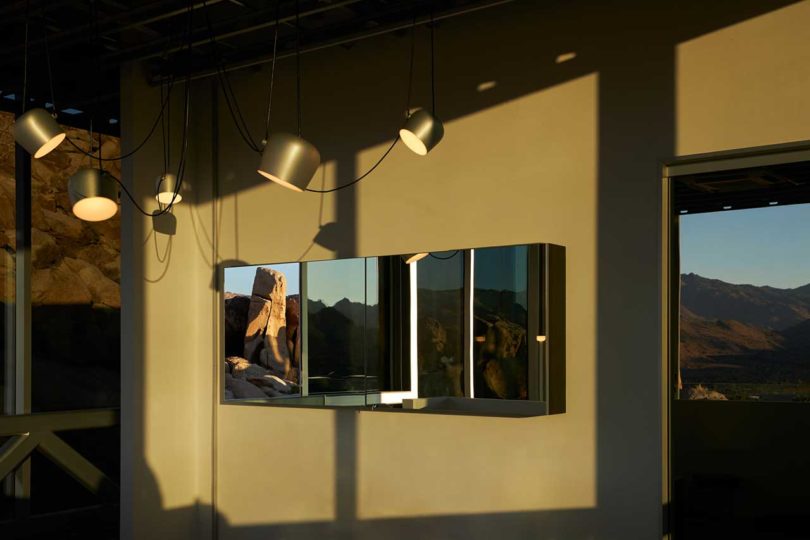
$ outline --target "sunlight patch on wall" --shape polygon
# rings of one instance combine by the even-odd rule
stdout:
[[[804,1],[679,44],[676,51],[677,151],[679,155],[708,152],[810,139],[810,78],[810,50],[807,46],[807,29],[810,24],[810,2]]]

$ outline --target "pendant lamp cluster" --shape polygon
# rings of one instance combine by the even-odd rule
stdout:
[[[169,94],[162,101],[160,112],[146,138],[132,152],[113,158],[101,158],[101,133],[98,139],[98,156],[94,156],[92,151],[86,151],[69,138],[56,121],[56,109],[47,37],[46,31],[45,41],[48,75],[51,88],[51,102],[54,113],[50,113],[41,107],[26,111],[28,70],[29,18],[26,12],[24,39],[24,65],[22,103],[22,114],[16,119],[13,129],[14,140],[35,159],[43,158],[58,147],[66,139],[79,151],[92,158],[98,158],[98,167],[84,167],[70,177],[68,183],[68,193],[74,215],[83,221],[96,222],[112,218],[119,210],[119,186],[123,189],[136,208],[145,215],[154,217],[170,211],[173,206],[182,200],[181,190],[187,140],[189,101],[189,86],[186,80],[185,123],[183,135],[183,150],[177,175],[166,172],[157,179],[155,194],[160,209],[154,213],[142,209],[120,180],[103,169],[102,162],[119,160],[134,154],[150,139],[158,123],[163,121],[163,115],[171,93],[171,82],[169,86]],[[98,41],[98,17],[92,2],[93,19],[96,41]],[[190,44],[191,12],[189,8],[189,40]],[[169,143],[164,139],[164,151]],[[92,126],[91,122],[91,148],[92,144]]]
[[[296,2],[296,104],[298,127],[297,135],[281,132],[270,133],[270,118],[273,85],[277,55],[277,46],[279,24],[278,15],[276,20],[267,115],[267,120],[264,144],[257,172],[266,178],[282,186],[297,192],[311,191],[321,193],[334,191],[353,185],[373,171],[392,150],[396,140],[375,165],[364,175],[342,186],[328,190],[315,190],[308,187],[321,162],[319,152],[316,147],[301,136],[301,100],[300,31],[298,2]],[[427,155],[442,139],[444,134],[443,123],[436,117],[435,82],[435,35],[433,14],[431,10],[430,27],[431,51],[431,80],[432,110],[419,109],[409,114],[399,133],[399,138],[411,151],[421,156]],[[413,73],[414,41],[416,22],[414,17],[411,39],[409,84],[408,90],[409,102]],[[428,254],[414,254],[423,257]]]

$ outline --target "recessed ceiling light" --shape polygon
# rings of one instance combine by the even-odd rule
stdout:
[[[63,113],[71,115],[78,115],[83,113],[84,111],[76,109],[71,107],[72,108],[67,108],[62,110]]]
[[[772,201],[768,203],[770,204],[768,205],[772,206],[780,204],[777,202],[779,201]]]
[[[728,210],[732,209],[732,206],[730,205],[725,205],[724,207],[723,205],[723,210]]]
[[[556,58],[556,63],[559,64],[575,59],[577,55],[576,52],[568,52],[558,55]]]

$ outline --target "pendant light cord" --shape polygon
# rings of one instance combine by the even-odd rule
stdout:
[[[25,113],[26,109],[28,78],[29,29],[30,15],[29,7],[30,9],[30,0],[26,0],[25,9],[24,40],[24,53],[23,80],[22,95],[21,114]]]
[[[296,12],[295,15],[296,39],[296,98],[297,120],[297,129],[299,139],[302,135],[302,123],[301,84],[301,75],[300,32],[300,23],[299,19],[300,15],[300,4],[299,0],[296,0],[295,5]]]
[[[431,89],[432,109],[432,113],[435,118],[436,114],[436,102],[435,79],[435,33],[434,2],[431,2],[430,21],[430,35],[431,57]]]
[[[203,7],[205,15],[205,20],[211,46],[211,54],[220,88],[222,89],[230,116],[240,136],[248,147],[253,151],[257,153],[261,153],[262,149],[253,138],[249,130],[236,98],[227,73],[223,68],[217,53],[217,43],[208,12],[206,0],[203,0]]]
[[[271,68],[269,85],[267,101],[264,140],[264,145],[267,142],[270,131],[271,120],[272,100],[274,85],[276,63],[280,16],[280,4],[281,0],[277,0],[276,5],[276,13],[274,31],[273,47]]]
[[[364,179],[377,169],[388,156],[399,141],[398,133],[393,141],[371,168],[362,175],[343,185],[328,189],[321,190],[310,188],[304,190],[308,192],[324,194],[339,191],[351,187]],[[409,64],[407,90],[406,104],[404,112],[404,122],[410,117],[410,109],[412,94],[412,87],[414,68],[415,46],[415,32],[417,19],[415,9],[411,29],[411,35],[409,55]]]
[[[432,253],[429,253],[430,257],[431,257],[438,260],[449,260],[455,257],[460,251],[461,250],[455,250],[453,253],[447,256],[438,256]]]
[[[51,101],[52,117],[56,119],[58,110],[56,106],[54,86],[52,67],[47,26],[45,22],[45,18],[44,7],[41,7],[41,17],[43,26],[44,42],[46,61],[46,65],[48,77]]]

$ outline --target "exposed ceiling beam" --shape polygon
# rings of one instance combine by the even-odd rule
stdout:
[[[345,37],[314,44],[300,49],[301,54],[311,53],[336,46],[345,45],[381,35],[408,29],[415,25],[418,26],[430,23],[431,16],[424,16],[416,19],[415,23],[411,21],[391,24],[367,31],[356,33]],[[515,0],[492,0],[492,1],[467,7],[454,9],[435,14],[432,18],[434,22],[510,3]],[[259,57],[247,60],[234,62],[220,67],[222,71],[230,72],[264,64],[272,61],[272,55],[263,55]],[[196,71],[189,76],[189,80],[195,80],[209,78],[218,74],[218,68]],[[173,77],[170,76],[158,76],[153,78],[152,84],[156,85],[164,83]],[[295,51],[288,51],[276,55],[277,60],[295,56]]]

